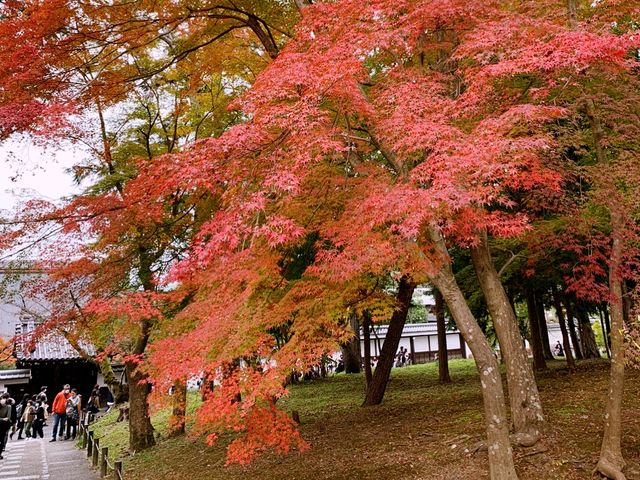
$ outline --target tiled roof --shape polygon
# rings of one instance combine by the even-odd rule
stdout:
[[[79,352],[60,334],[51,332],[46,334],[35,343],[35,345],[30,345],[28,338],[23,341],[16,344],[16,358],[20,361],[24,361],[69,360],[83,359]],[[92,346],[85,343],[81,342],[81,347],[92,356],[95,352]],[[27,333],[33,329],[25,325],[23,329],[18,327],[15,334]]]

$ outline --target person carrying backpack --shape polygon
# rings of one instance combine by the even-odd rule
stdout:
[[[71,390],[71,396],[67,399],[66,408],[67,426],[65,440],[70,438],[75,439],[76,437],[78,421],[80,417],[81,407],[81,398],[78,394],[75,388]]]

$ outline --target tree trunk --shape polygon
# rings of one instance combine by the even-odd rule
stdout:
[[[594,358],[600,358],[600,355],[588,314],[584,307],[578,307],[577,317],[578,316],[581,345],[583,355],[585,359]]]
[[[536,301],[536,310],[538,317],[538,324],[540,328],[540,333],[544,356],[546,360],[554,360],[553,354],[551,350],[547,324],[543,299],[542,295],[538,294],[535,299]]]
[[[536,382],[524,348],[516,316],[491,258],[486,232],[481,234],[481,241],[479,245],[471,249],[472,261],[483,292],[488,309],[492,318],[506,367],[507,381],[512,419],[517,443],[526,446],[530,446],[536,443],[540,437],[540,424],[545,420]]]
[[[386,389],[400,340],[408,313],[415,285],[408,277],[404,276],[399,281],[397,297],[398,308],[393,313],[381,351],[377,365],[373,374],[372,379],[367,388],[363,406],[368,406],[377,405],[382,402]]]
[[[613,241],[609,271],[609,288],[612,296],[611,307],[611,369],[610,384],[604,418],[604,432],[600,456],[596,470],[608,477],[617,480],[626,480],[622,470],[625,464],[621,449],[621,430],[622,402],[624,383],[624,321],[623,302],[620,269],[622,258],[622,241],[618,236],[623,223],[616,213],[612,212],[612,233],[614,237]]]
[[[457,326],[473,354],[480,377],[484,408],[484,415],[487,433],[490,480],[517,480],[508,428],[505,400],[500,375],[498,363],[487,340],[470,310],[453,274],[450,265],[450,259],[443,239],[436,227],[432,227],[429,231],[437,252],[443,267],[436,274],[431,276],[431,281],[442,294]]]
[[[576,327],[574,321],[575,316],[574,315],[570,300],[566,294],[562,298],[566,310],[567,316],[567,321],[569,329],[571,341],[575,352],[576,359],[581,360],[584,358],[580,344],[579,338],[576,332]]]
[[[555,287],[552,293],[554,304],[560,325],[562,336],[563,347],[568,368],[570,373],[575,373],[575,363],[572,352],[564,314],[561,303],[561,298],[559,293]]]
[[[205,371],[202,378],[202,382],[200,387],[201,397],[201,401],[204,403],[213,392],[214,386],[213,374],[211,372]]]
[[[528,315],[530,327],[530,345],[532,350],[534,369],[537,371],[543,371],[548,369],[545,359],[540,334],[539,320],[536,308],[536,301],[533,291],[530,287],[526,287],[525,293],[528,311]]]
[[[185,434],[186,416],[187,392],[187,385],[185,379],[179,379],[174,382],[172,393],[172,413],[169,419],[169,428],[168,437],[174,437]]]
[[[444,305],[444,298],[438,289],[434,288],[433,292],[435,301],[435,311],[437,326],[438,350],[438,357],[439,379],[439,383],[450,383],[451,381],[448,364],[448,354],[446,328]]]
[[[624,329],[625,319],[622,277],[620,269],[623,261],[623,243],[624,219],[617,209],[619,205],[615,205],[610,209],[612,242],[609,266],[609,289],[611,297],[611,367],[610,384],[605,411],[605,424],[600,456],[596,470],[608,477],[617,480],[625,480],[625,475],[621,472],[625,465],[621,450],[621,416],[624,381]],[[602,142],[603,134],[603,129],[592,99],[586,99],[586,112],[590,122],[598,163],[603,166],[608,162],[606,158]],[[588,326],[589,333],[593,334],[587,317],[585,328]]]
[[[365,311],[363,315],[363,325],[362,325],[364,340],[364,365],[365,377],[367,388],[370,384],[372,379],[371,354],[371,346],[370,331],[372,323],[371,318],[369,312]]]
[[[149,385],[146,381],[148,377],[140,370],[134,362],[129,361],[125,363],[129,389],[129,402],[130,406],[129,417],[129,447],[131,451],[136,452],[144,450],[155,445],[154,430],[150,420],[148,400],[149,390]]]
[[[350,314],[349,319],[349,329],[353,335],[350,340],[342,345],[341,347],[345,369],[345,373],[349,374],[360,373],[361,369],[360,341],[359,332],[359,325],[357,317],[355,314]]]

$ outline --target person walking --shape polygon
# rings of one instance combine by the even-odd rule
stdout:
[[[6,393],[7,397],[7,403],[11,408],[11,440],[16,430],[16,426],[18,419],[17,408],[18,406],[15,401],[8,392]],[[9,436],[9,432],[7,432],[7,436]]]
[[[98,410],[101,408],[100,393],[100,385],[96,384],[93,389],[90,396],[90,399],[93,404]]]
[[[40,439],[44,437],[43,428],[45,421],[45,409],[46,403],[42,402],[38,402],[35,411],[35,418],[33,422],[33,428],[32,426],[33,434],[33,438],[36,439],[39,435]]]
[[[7,443],[8,437],[8,433],[11,427],[11,413],[12,409],[10,404],[8,404],[9,393],[4,393],[0,398],[0,459],[3,459],[2,453],[4,452]]]
[[[67,418],[67,426],[65,440],[71,439],[75,440],[76,437],[78,421],[80,417],[81,409],[81,396],[77,394],[77,389],[73,388],[71,391],[71,396],[67,400],[66,414]]]
[[[53,416],[53,425],[52,438],[49,442],[55,442],[58,435],[60,439],[62,439],[66,420],[66,408],[67,400],[70,395],[70,385],[65,384],[62,391],[57,394],[54,400],[52,408]]]
[[[24,428],[25,436],[28,439],[32,437],[32,427],[35,416],[36,411],[33,399],[28,399],[26,405],[23,410],[21,418],[21,427],[19,433],[18,439],[22,439],[21,435]]]
[[[22,434],[25,426],[25,422],[23,421],[25,410],[29,401],[29,394],[25,393],[21,402],[17,405],[16,410],[17,422],[18,440],[23,439]],[[12,439],[15,432],[14,430],[10,435],[10,439]]]
[[[45,419],[44,426],[47,426],[46,421],[48,417],[48,401],[47,386],[42,386],[40,391],[41,392],[36,395],[36,402],[43,404],[44,410]]]

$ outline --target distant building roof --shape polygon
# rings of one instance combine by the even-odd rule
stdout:
[[[435,322],[431,323],[424,323],[406,324],[405,323],[401,337],[437,335],[437,325]],[[385,337],[388,330],[388,325],[378,325],[374,326],[375,334],[380,337]],[[447,333],[459,333],[457,329],[455,330],[447,330]]]
[[[23,379],[27,380],[31,378],[31,369],[10,369],[8,370],[0,370],[0,382],[4,382],[12,380],[23,380]]]

